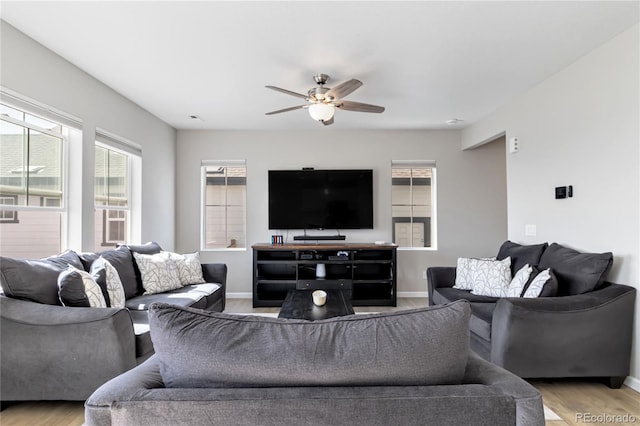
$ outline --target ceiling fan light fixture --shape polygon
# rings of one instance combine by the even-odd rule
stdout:
[[[334,113],[334,107],[330,105],[323,103],[315,103],[310,105],[308,109],[310,117],[317,121],[325,121],[329,120],[333,117]]]

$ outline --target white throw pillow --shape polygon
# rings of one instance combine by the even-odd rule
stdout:
[[[457,262],[455,283],[453,287],[454,288],[462,290],[472,290],[474,281],[475,273],[478,265],[478,261],[495,260],[495,258],[458,258]]]
[[[540,294],[544,286],[551,277],[551,273],[549,267],[539,273],[531,282],[522,296],[524,298],[537,298]]]
[[[91,275],[101,287],[106,288],[110,307],[124,308],[126,300],[124,288],[118,273],[114,266],[106,259],[101,256],[93,262],[91,266]]]
[[[526,264],[517,272],[511,281],[507,289],[506,297],[520,297],[526,284],[528,281],[533,268],[528,264]]]
[[[187,254],[180,254],[167,252],[171,260],[175,263],[180,281],[182,285],[197,284],[204,283],[206,282],[203,276],[202,268],[198,252]]]
[[[502,260],[477,260],[473,275],[473,286],[471,294],[495,297],[506,297],[507,289],[511,281],[511,258],[509,257]]]
[[[175,264],[170,258],[168,252],[163,252],[151,255],[140,254],[133,251],[134,257],[141,274],[142,284],[145,290],[144,295],[160,293],[176,289],[182,287]]]

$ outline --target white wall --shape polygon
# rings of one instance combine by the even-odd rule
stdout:
[[[2,69],[0,84],[5,88],[81,119],[83,123],[82,215],[82,235],[71,248],[79,250],[93,251],[93,192],[95,128],[100,128],[139,144],[142,148],[143,159],[142,168],[142,241],[155,240],[168,250],[174,248],[175,198],[175,163],[174,159],[176,134],[173,128],[122,96],[5,22],[1,21],[0,45]]]
[[[332,168],[369,168],[374,170],[374,230],[345,231],[347,242],[370,242],[378,240],[391,241],[391,183],[390,170],[391,160],[437,160],[438,251],[400,251],[398,258],[398,292],[426,292],[426,282],[421,275],[428,266],[454,265],[458,256],[496,255],[499,245],[506,239],[506,179],[504,144],[497,142],[472,151],[461,151],[459,131],[348,131],[321,128],[313,131],[212,131],[178,130],[177,158],[177,225],[176,234],[177,250],[184,252],[199,250],[200,222],[200,160],[247,160],[247,244],[270,242],[271,233],[268,229],[267,204],[267,171],[271,169]],[[229,268],[229,293],[250,293],[252,289],[252,251],[206,252],[201,253],[203,261],[228,263]]]
[[[520,153],[507,155],[508,209],[508,234],[510,239],[524,243],[555,241],[584,251],[595,252],[613,251],[614,265],[608,280],[640,288],[640,159],[639,58],[640,46],[638,25],[630,29],[530,90],[482,121],[464,130],[462,141],[463,148],[474,146],[496,134],[506,132],[507,139],[516,136],[520,139]],[[636,297],[634,342],[631,371],[633,386],[640,391],[640,319],[640,297]],[[575,197],[562,200],[554,200],[554,187],[573,185]],[[525,224],[537,224],[537,236],[529,237],[524,235]]]

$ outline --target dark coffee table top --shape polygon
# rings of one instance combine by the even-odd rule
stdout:
[[[290,290],[287,295],[284,301],[278,317],[281,318],[287,318],[311,320],[320,320],[334,317],[354,314],[350,299],[346,296],[342,290],[326,290],[327,296],[325,305],[321,306],[314,305],[312,299],[312,291],[308,290]]]

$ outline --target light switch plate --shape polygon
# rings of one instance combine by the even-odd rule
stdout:
[[[532,224],[529,224],[525,225],[525,236],[536,236],[537,232],[537,228],[536,225]]]

